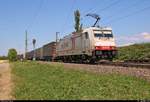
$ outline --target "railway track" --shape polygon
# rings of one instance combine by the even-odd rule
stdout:
[[[129,62],[119,62],[105,61],[106,60],[95,63],[91,63],[93,64],[86,62],[82,63],[78,62],[64,62],[62,63],[66,63],[70,64],[68,63],[73,64],[80,64],[83,65],[81,64],[88,65],[99,65],[110,66],[114,66],[127,67],[125,68],[129,67],[140,68],[145,68],[150,69],[150,62],[131,62],[133,61]]]
[[[126,62],[100,62],[96,64],[101,65],[105,65],[109,66],[107,65],[112,66],[116,66],[129,67],[143,68],[147,68],[150,69],[150,63],[140,63]]]
[[[70,62],[72,63],[79,64],[83,64],[94,65],[98,65],[111,66],[115,66],[128,67],[142,68],[146,68],[150,69],[150,62],[131,62],[133,61],[129,62],[119,62],[105,61],[106,60],[95,63],[92,64],[88,63],[84,62],[86,63],[74,62]],[[66,61],[65,63],[67,63]]]

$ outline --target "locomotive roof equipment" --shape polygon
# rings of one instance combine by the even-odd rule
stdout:
[[[89,14],[91,13],[87,14],[86,16],[90,16],[96,19],[96,21],[92,27],[95,27],[96,25],[99,21],[101,19],[98,14]]]

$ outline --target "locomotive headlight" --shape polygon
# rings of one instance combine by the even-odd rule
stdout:
[[[96,51],[96,55],[102,55],[102,51]]]
[[[98,45],[97,47],[96,45],[95,49],[99,49]]]

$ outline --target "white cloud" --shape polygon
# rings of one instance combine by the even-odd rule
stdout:
[[[144,39],[149,39],[150,41],[150,33],[146,32],[144,32],[140,34],[142,35]]]
[[[133,44],[135,43],[126,43],[124,44],[118,45],[119,47],[124,46],[128,46]]]
[[[150,42],[150,33],[146,32],[141,32],[143,33],[135,34],[125,35],[116,37],[116,41],[118,46],[125,46],[137,43],[148,42]]]

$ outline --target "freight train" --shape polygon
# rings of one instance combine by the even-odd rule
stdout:
[[[112,28],[108,27],[91,27],[84,29],[79,33],[75,33],[75,32],[68,35],[61,39],[57,42],[51,42],[35,50],[33,50],[27,53],[27,59],[32,60],[34,56],[34,52],[35,53],[35,57],[37,60],[54,61],[73,62],[89,62],[93,63],[102,59],[112,60],[115,56],[116,56],[117,52],[115,41],[112,30]]]
[[[51,42],[47,44],[46,44],[39,48],[31,51],[26,53],[28,54],[26,56],[28,60],[33,60],[35,56],[36,61],[37,60],[50,61],[52,61],[55,55],[56,49],[56,42]]]

